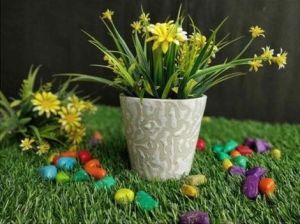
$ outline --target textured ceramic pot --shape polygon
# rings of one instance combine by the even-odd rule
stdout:
[[[183,175],[188,175],[191,169],[195,152],[196,144],[200,130],[201,122],[206,104],[207,97],[203,96],[199,98],[178,100],[170,99],[152,99],[144,98],[141,103],[140,98],[123,96],[121,94],[120,100],[124,124],[129,155],[132,169],[136,170],[141,176],[147,179],[158,179],[162,180],[179,178]]]

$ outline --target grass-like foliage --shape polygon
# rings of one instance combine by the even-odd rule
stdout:
[[[213,29],[208,37],[202,34],[199,28],[195,26],[194,21],[189,16],[188,20],[192,28],[192,32],[189,36],[183,29],[183,23],[185,19],[180,9],[175,20],[168,20],[162,23],[151,24],[149,14],[142,11],[138,21],[132,22],[131,27],[133,28],[132,37],[133,49],[130,49],[128,45],[117,29],[113,21],[114,11],[106,10],[100,18],[106,27],[115,45],[115,49],[109,49],[89,33],[82,31],[89,37],[89,42],[97,48],[104,55],[105,65],[95,64],[94,65],[112,70],[116,76],[111,80],[105,79],[101,77],[83,74],[68,74],[75,81],[87,81],[103,83],[117,88],[126,95],[144,98],[163,98],[182,99],[199,97],[209,89],[219,83],[243,74],[232,69],[243,66],[250,66],[250,71],[256,71],[263,66],[263,62],[267,62],[277,64],[281,69],[285,66],[287,58],[287,53],[281,51],[274,57],[274,50],[269,47],[262,48],[263,53],[248,57],[244,56],[245,52],[250,46],[254,39],[258,37],[264,37],[264,30],[257,26],[252,26],[249,31],[251,35],[248,42],[239,54],[225,59],[223,63],[215,65],[214,60],[216,54],[231,44],[241,39],[240,38],[230,39],[228,34],[218,40],[217,34],[227,19],[225,19],[214,29]]]

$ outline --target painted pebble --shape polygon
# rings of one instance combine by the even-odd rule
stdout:
[[[182,188],[181,186],[181,191],[184,195],[189,197],[194,198],[198,197],[199,193],[199,191],[197,187],[191,185],[183,184]]]
[[[107,176],[105,177],[101,180],[95,182],[95,188],[98,189],[109,189],[116,185],[116,180],[111,176]]]
[[[260,192],[267,196],[271,196],[274,192],[276,187],[276,185],[273,179],[271,178],[262,178],[259,183],[259,188]]]
[[[95,146],[101,143],[103,139],[103,138],[102,134],[98,131],[95,131],[89,141],[89,143],[91,146]]]
[[[53,153],[49,156],[48,161],[49,164],[54,164],[54,161],[53,161],[55,157],[59,156],[59,153]]]
[[[226,171],[227,170],[231,167],[233,166],[233,164],[229,159],[225,159],[224,161],[223,159],[223,167]]]
[[[236,156],[233,160],[234,164],[241,167],[245,168],[247,167],[247,163],[248,159],[244,156],[238,156],[237,158]]]
[[[138,207],[146,211],[148,211],[158,207],[158,201],[156,200],[150,195],[144,191],[138,191],[136,195],[136,203]]]
[[[65,152],[61,152],[60,155],[62,157],[68,157],[77,158],[78,156],[78,155],[77,151],[63,151]]]
[[[223,151],[223,146],[219,144],[217,144],[212,147],[212,151],[215,153],[219,153]]]
[[[242,155],[249,156],[253,154],[253,150],[247,146],[243,145],[241,145],[237,147],[236,150]]]
[[[69,182],[70,178],[69,175],[62,171],[61,171],[59,172],[58,172],[55,179],[56,179],[56,182],[60,183],[64,183]]]
[[[89,160],[89,161],[85,163],[84,168],[87,169],[88,168],[92,168],[101,167],[100,161],[97,159],[91,159],[93,160]]]
[[[241,155],[239,151],[235,150],[234,150],[230,152],[230,156],[233,158]]]
[[[272,146],[270,143],[265,140],[261,139],[255,139],[254,144],[254,149],[255,149],[257,153],[263,153],[269,150]]]
[[[199,174],[197,175],[192,175],[188,176],[185,180],[185,183],[189,185],[196,186],[202,185],[207,183],[207,179],[205,175]]]
[[[237,166],[233,166],[228,169],[229,174],[233,176],[237,175],[244,176],[246,171],[244,168]]]
[[[56,167],[52,165],[47,165],[49,166],[44,166],[39,169],[39,173],[42,178],[42,179],[47,180],[54,180],[57,174],[57,169]]]
[[[221,152],[219,153],[217,153],[217,155],[218,159],[222,161],[226,159],[231,159],[231,158],[227,153]]]
[[[259,179],[263,176],[268,172],[266,168],[262,167],[254,167],[246,171],[246,176],[253,176],[251,175],[258,177]]]
[[[281,151],[278,149],[272,149],[271,152],[271,156],[275,159],[280,160],[281,158]]]
[[[238,143],[237,142],[233,140],[229,140],[224,147],[223,152],[228,153],[233,150],[238,146]]]
[[[202,138],[200,138],[197,140],[196,149],[200,151],[204,151],[206,144],[204,139]]]
[[[72,180],[76,182],[82,182],[90,180],[90,178],[88,174],[85,170],[82,169],[78,171],[73,175]]]
[[[180,218],[179,223],[182,224],[209,224],[209,217],[207,213],[200,211],[190,211],[192,212],[187,212],[181,215]]]
[[[87,162],[92,159],[92,157],[89,151],[87,150],[80,150],[78,153],[78,157],[80,161],[81,164],[85,164]]]
[[[259,182],[259,177],[258,177],[254,175],[250,175],[252,176],[247,176],[243,184],[242,189],[243,194],[250,199],[254,199],[258,196],[259,192],[258,186]]]
[[[119,204],[127,204],[131,203],[134,199],[134,192],[131,190],[126,188],[122,188],[120,189],[115,193],[114,197],[115,201]]]
[[[57,162],[58,169],[59,168],[66,170],[71,170],[75,167],[76,163],[76,159],[72,157],[60,157]]]
[[[98,167],[89,167],[85,168],[86,172],[91,176],[98,180],[104,178],[106,176],[107,172],[105,169]]]

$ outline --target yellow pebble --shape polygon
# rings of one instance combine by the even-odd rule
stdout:
[[[199,195],[199,191],[197,187],[190,185],[184,184],[181,188],[181,192],[185,195],[189,197],[195,198],[196,197]]]
[[[234,165],[232,163],[229,159],[225,159],[224,161],[223,159],[223,167],[226,171],[227,170]]]
[[[122,204],[126,204],[131,203],[134,199],[134,195],[135,195],[133,191],[129,189],[125,188],[122,188],[120,189],[115,193],[114,198],[117,203]]]
[[[272,149],[271,152],[271,156],[274,158],[279,160],[281,157],[281,151],[278,149]]]
[[[48,163],[51,164],[52,162],[54,157],[60,154],[58,153],[53,153],[49,156],[48,161]]]
[[[205,175],[199,174],[197,175],[191,175],[187,177],[185,181],[186,183],[186,184],[194,186],[197,186],[202,185],[207,183],[207,179]]]

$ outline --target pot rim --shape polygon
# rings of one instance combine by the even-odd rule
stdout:
[[[203,100],[208,98],[207,97],[204,93],[201,97],[194,98],[180,99],[168,99],[152,98],[142,98],[142,102],[143,101],[164,101],[168,102],[177,101],[189,101],[203,99]],[[133,100],[141,100],[139,97],[127,96],[123,94],[120,94],[119,97],[122,98],[129,98]]]

